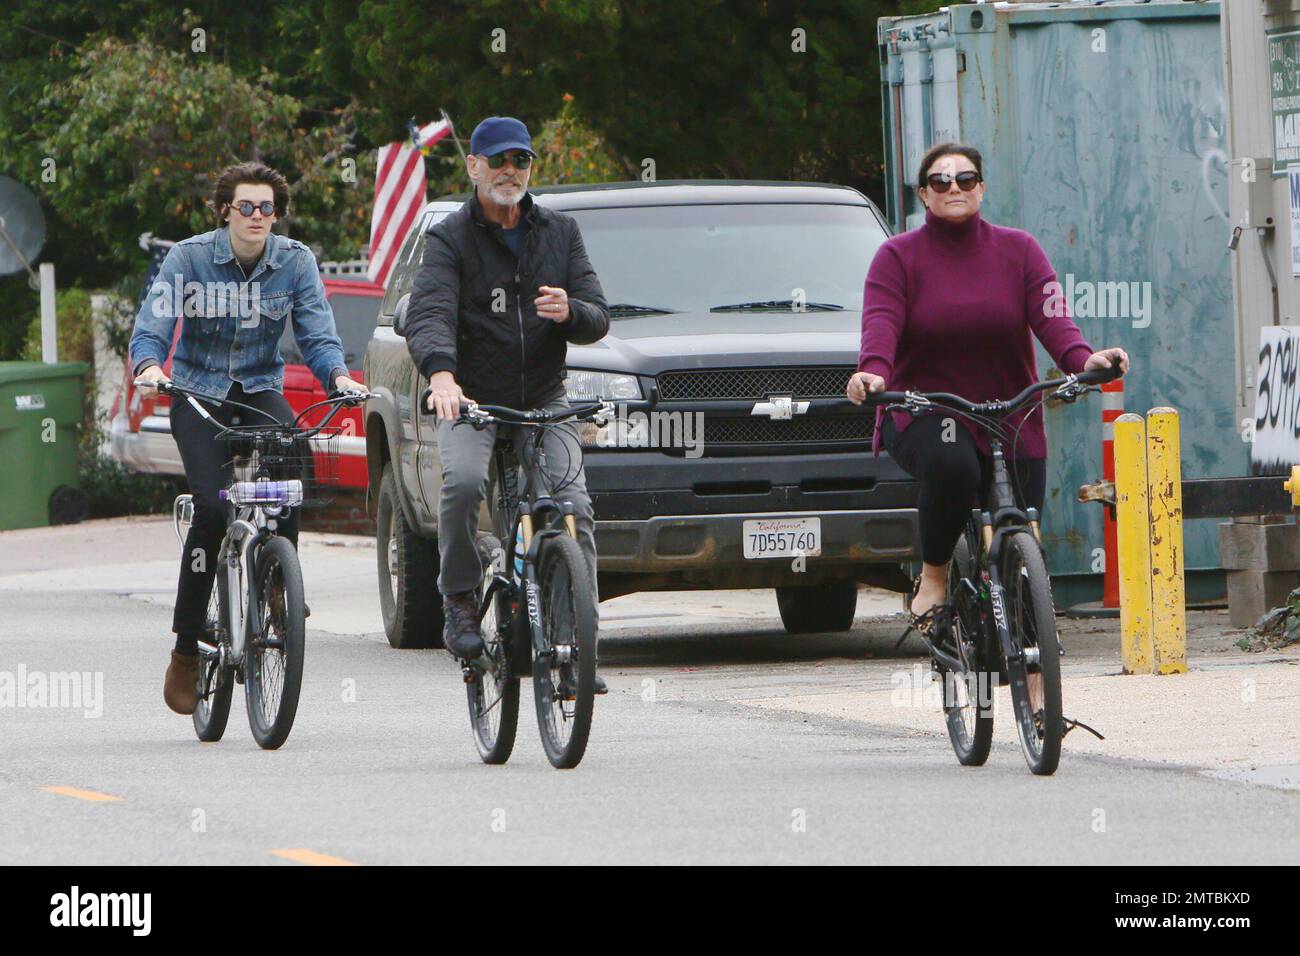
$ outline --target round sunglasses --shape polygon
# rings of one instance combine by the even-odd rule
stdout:
[[[982,176],[977,172],[968,170],[958,173],[955,177],[945,172],[930,174],[927,178],[927,182],[930,189],[939,193],[945,193],[949,191],[950,185],[954,181],[963,192],[971,192],[978,183],[982,181]]]
[[[245,217],[250,217],[255,209],[260,210],[263,215],[269,217],[275,212],[275,205],[273,201],[263,201],[260,203],[254,203],[248,200],[244,200],[232,204],[232,207],[236,209]]]

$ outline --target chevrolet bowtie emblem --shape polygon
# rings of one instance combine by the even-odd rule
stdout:
[[[768,395],[768,401],[756,402],[750,414],[755,416],[766,415],[772,420],[790,420],[795,415],[805,414],[810,406],[808,401],[795,402],[791,395]]]

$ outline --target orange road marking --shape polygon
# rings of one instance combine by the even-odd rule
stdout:
[[[69,786],[55,786],[47,785],[40,789],[50,793],[67,796],[92,802],[119,802],[124,801],[122,797]]]
[[[357,864],[339,857],[327,855],[305,848],[286,848],[284,849],[274,849],[267,851],[273,855],[307,865],[318,866],[356,866]]]

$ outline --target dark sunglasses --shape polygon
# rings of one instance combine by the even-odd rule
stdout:
[[[524,152],[516,152],[514,153],[501,153],[485,157],[489,168],[496,169],[503,168],[508,158],[516,169],[525,169],[530,166],[533,158],[531,154]]]
[[[932,173],[926,178],[930,189],[939,193],[945,193],[949,191],[950,185],[954,180],[962,191],[967,192],[972,191],[978,183],[982,181],[982,176],[976,171],[964,171],[953,177],[946,173]]]
[[[259,209],[264,216],[271,216],[275,211],[275,205],[273,201],[264,201],[256,204],[247,200],[233,203],[233,208],[237,209],[244,217],[250,217],[255,209]]]

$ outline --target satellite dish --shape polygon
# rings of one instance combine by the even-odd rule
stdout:
[[[35,279],[34,263],[42,248],[46,237],[46,222],[37,200],[31,191],[12,178],[0,176],[0,276],[26,271]]]

